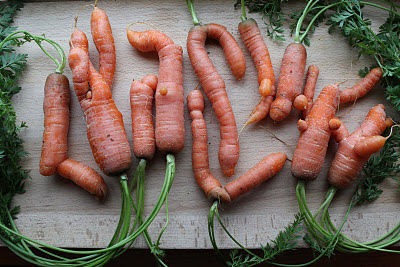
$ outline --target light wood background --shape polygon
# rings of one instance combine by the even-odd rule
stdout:
[[[41,176],[38,169],[43,131],[43,87],[46,76],[55,70],[54,64],[33,44],[25,44],[18,52],[29,53],[27,68],[20,82],[22,90],[14,99],[19,121],[26,121],[29,127],[20,132],[29,155],[24,162],[24,167],[30,170],[31,179],[26,181],[26,193],[15,198],[15,204],[22,208],[17,221],[20,231],[30,237],[56,246],[71,247],[105,247],[111,238],[119,217],[120,203],[118,177],[105,177],[110,192],[104,204],[96,202],[91,195],[72,183],[58,176],[48,177]],[[184,49],[184,80],[185,96],[199,83],[187,56],[186,43],[187,34],[192,25],[191,18],[184,1],[171,0],[152,2],[142,0],[134,1],[99,1],[98,6],[107,12],[113,30],[117,53],[117,63],[113,94],[116,103],[123,115],[128,138],[132,136],[130,119],[129,90],[132,79],[140,79],[147,74],[158,72],[158,59],[155,53],[140,53],[130,46],[126,38],[126,26],[132,22],[143,21],[156,25]],[[230,205],[222,205],[221,214],[225,223],[232,233],[247,247],[254,248],[275,238],[276,234],[294,219],[294,214],[298,212],[295,194],[296,179],[290,175],[290,164],[288,161],[282,172],[272,179]],[[185,107],[186,142],[184,150],[176,155],[176,177],[169,198],[170,223],[162,239],[162,248],[175,249],[200,249],[211,248],[207,230],[207,216],[211,203],[196,185],[191,168],[191,136],[189,115]],[[238,34],[237,25],[240,21],[240,11],[233,8],[234,1],[195,1],[197,16],[204,23],[214,22],[225,25],[238,41],[246,56],[247,72],[242,81],[237,81],[229,69],[220,46],[211,41],[207,46],[209,54],[225,82],[239,130],[245,122],[252,109],[259,101],[256,69]],[[307,48],[308,54],[307,65],[316,64],[321,68],[316,96],[322,87],[331,83],[344,82],[340,87],[351,86],[359,80],[358,71],[373,62],[365,58],[358,59],[357,54],[339,34],[328,34],[324,25],[311,36],[311,46]],[[300,113],[293,111],[289,118],[276,125],[269,119],[248,127],[240,136],[240,159],[233,179],[239,177],[266,155],[273,152],[286,152],[291,159],[299,134],[295,125]],[[36,35],[44,34],[49,38],[60,43],[68,54],[68,41],[78,10],[90,1],[57,1],[47,2],[27,3],[14,21],[17,26]],[[364,241],[379,237],[400,221],[399,193],[395,182],[389,179],[382,184],[384,192],[380,198],[372,204],[354,208],[342,232],[357,240]],[[69,156],[99,170],[93,159],[87,139],[84,118],[76,97],[72,94],[69,141]],[[351,132],[361,124],[370,108],[379,103],[386,103],[382,88],[377,88],[351,109],[351,105],[342,105],[338,113]],[[160,191],[164,177],[165,157],[159,153],[148,165],[146,176],[146,213],[150,211]],[[207,98],[205,112],[208,129],[211,171],[224,184],[231,180],[223,176],[218,164],[217,155],[219,140],[218,122]],[[332,141],[329,148],[326,163],[318,179],[307,185],[308,202],[314,210],[320,204],[327,189],[326,174],[336,146]],[[279,75],[280,63],[285,47],[294,39],[289,36],[286,42],[273,41],[266,37],[264,25],[259,14],[247,15],[256,19],[260,26],[271,55],[275,73]],[[331,212],[334,222],[340,222],[354,190],[353,186],[336,195]],[[91,38],[89,25],[92,6],[86,6],[80,14],[77,26]],[[149,229],[150,235],[156,238],[165,221],[165,210],[162,210]],[[216,238],[221,248],[235,247],[220,227],[216,227]],[[379,23],[386,13],[374,11],[365,13]],[[90,51],[92,61],[98,66],[97,52],[92,41]],[[136,23],[133,28],[143,31],[152,27]],[[141,248],[147,247],[141,237],[133,246]],[[301,3],[284,7],[287,11],[302,7]],[[272,132],[286,143],[286,145],[275,139],[266,129]],[[71,72],[67,66],[64,73],[71,79]],[[388,114],[396,118],[394,112],[388,107]],[[130,176],[138,161],[134,159]]]

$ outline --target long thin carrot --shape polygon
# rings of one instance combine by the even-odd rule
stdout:
[[[133,152],[137,158],[151,159],[154,155],[156,148],[152,111],[152,104],[158,80],[156,75],[152,74],[148,74],[140,81],[133,81],[130,90],[131,119],[132,121],[133,145]]]
[[[339,89],[337,85],[330,85],[323,88],[308,116],[307,116],[305,121],[299,120],[298,127],[301,133],[293,158],[291,170],[293,175],[298,178],[312,180],[316,179],[322,168],[332,130],[338,129],[339,125],[335,124],[334,129],[330,129],[330,120],[334,118],[339,102]]]
[[[55,174],[57,166],[68,157],[68,151],[67,140],[69,125],[69,108],[70,100],[69,83],[68,79],[64,74],[54,73],[47,77],[44,89],[44,100],[43,104],[44,118],[44,126],[42,150],[40,162],[40,173],[45,176],[49,176]]]
[[[344,103],[357,100],[365,95],[371,90],[379,83],[382,78],[383,74],[383,73],[380,67],[372,69],[359,83],[350,88],[347,88],[341,91],[340,96],[340,103]]]
[[[95,198],[100,201],[104,200],[107,193],[107,186],[102,176],[101,176],[92,168],[80,162],[71,159],[67,159],[60,163],[57,167],[57,172],[63,177],[71,180],[75,183],[83,188],[90,193],[95,195]]]
[[[113,83],[114,78],[116,63],[116,54],[114,40],[110,23],[107,15],[105,11],[99,8],[95,5],[94,9],[91,16],[91,31],[94,43],[99,53],[99,72],[111,90]]]
[[[208,198],[217,200],[220,199],[225,202],[230,202],[229,196],[220,183],[211,172],[209,166],[208,143],[207,127],[203,116],[204,102],[203,94],[198,90],[192,90],[187,97],[188,108],[192,119],[191,127],[193,140],[192,149],[192,168],[195,179],[199,187],[204,191]]]
[[[184,102],[182,60],[182,47],[176,44],[165,34],[161,32],[152,30],[141,32],[133,31],[127,28],[127,37],[131,45],[142,52],[157,51],[160,60],[159,71],[159,75],[157,87],[155,95],[156,107],[156,129],[155,131],[156,143],[158,150],[168,152],[178,152],[182,150],[184,146],[185,129],[184,128]]]
[[[303,95],[306,97],[308,101],[306,109],[302,112],[302,117],[305,119],[310,112],[313,105],[313,100],[317,82],[319,74],[319,70],[318,66],[314,65],[310,65],[307,71],[306,80],[305,87],[304,85]]]
[[[367,146],[361,144],[357,151],[355,148],[359,142],[361,142],[366,138],[380,135],[388,127],[384,106],[380,104],[372,108],[369,112],[365,120],[359,128],[354,131],[351,135],[341,141],[334,159],[328,173],[328,179],[330,184],[339,188],[346,188],[353,180],[357,178],[366,162],[372,154],[379,150],[383,146],[385,142],[382,142],[382,138],[378,138],[368,139]]]

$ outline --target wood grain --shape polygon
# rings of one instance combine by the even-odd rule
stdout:
[[[120,205],[118,177],[105,177],[109,188],[109,195],[104,203],[98,203],[82,189],[58,176],[44,177],[38,173],[43,127],[43,89],[45,77],[56,69],[34,44],[25,44],[18,52],[29,53],[28,65],[20,84],[22,92],[14,97],[19,121],[26,121],[29,127],[21,133],[28,156],[23,166],[30,170],[31,179],[26,182],[26,193],[16,197],[16,204],[22,208],[17,221],[20,231],[30,237],[53,245],[65,247],[106,247],[118,220]],[[158,59],[156,54],[139,52],[132,48],[126,38],[126,26],[135,21],[149,22],[161,29],[184,49],[184,79],[185,97],[199,83],[187,56],[186,37],[192,23],[184,1],[166,0],[155,3],[143,0],[133,1],[99,1],[98,6],[108,13],[116,44],[117,60],[113,97],[124,118],[129,140],[132,138],[130,120],[129,90],[132,79],[140,79],[148,73],[158,73]],[[271,239],[291,221],[298,209],[295,194],[296,180],[291,176],[289,161],[280,174],[229,206],[223,206],[221,213],[225,223],[235,236],[248,247],[255,248]],[[190,122],[187,107],[185,113],[186,142],[184,150],[176,156],[177,167],[176,176],[169,200],[170,223],[162,239],[162,248],[173,249],[202,249],[211,248],[207,230],[207,215],[211,204],[197,186],[193,177],[190,158],[191,149]],[[328,35],[324,25],[310,37],[312,45],[308,49],[307,65],[316,64],[320,69],[320,77],[317,84],[317,95],[325,85],[337,82],[345,82],[342,87],[354,85],[359,79],[358,70],[371,64],[370,60],[362,57],[358,61],[356,52],[337,34]],[[240,176],[266,155],[273,152],[286,152],[291,159],[299,134],[295,125],[300,113],[293,111],[289,118],[276,125],[269,119],[248,127],[240,136],[241,154],[233,179]],[[82,6],[92,2],[70,1],[27,3],[14,21],[17,26],[36,35],[45,33],[46,37],[59,42],[68,53],[68,40],[74,23],[73,19]],[[347,234],[358,241],[366,241],[380,236],[400,220],[399,196],[396,183],[388,180],[381,186],[385,191],[380,199],[373,204],[355,208],[343,230]],[[244,48],[243,42],[238,41],[246,56],[247,72],[242,81],[237,81],[231,72],[220,47],[211,41],[207,47],[210,57],[225,80],[228,93],[239,129],[245,123],[249,114],[259,100],[256,70],[248,52]],[[100,171],[95,163],[87,140],[84,118],[76,98],[72,96],[69,141],[69,157],[83,162]],[[205,23],[212,22],[224,25],[239,40],[237,25],[240,21],[240,10],[233,9],[233,2],[210,1],[196,1],[195,6],[198,18]],[[353,107],[349,105],[341,106],[339,113],[351,132],[359,126],[370,108],[379,103],[387,103],[381,89],[377,88]],[[165,157],[159,153],[148,165],[146,176],[146,214],[151,210],[162,186],[165,168]],[[212,173],[224,184],[231,180],[222,175],[217,158],[219,139],[218,121],[208,99],[206,99],[205,117],[208,127],[210,160]],[[318,179],[307,186],[308,201],[314,210],[320,203],[328,187],[326,176],[329,163],[333,158],[336,146],[331,143],[325,165]],[[280,62],[286,45],[293,40],[289,37],[286,42],[273,42],[265,36],[265,27],[258,14],[248,14],[259,23],[271,55],[275,73],[279,75]],[[331,214],[335,222],[340,223],[355,186],[342,192],[335,198]],[[92,7],[88,6],[80,13],[77,27],[85,32],[91,39],[89,24]],[[150,235],[156,237],[165,222],[165,211],[161,211],[149,229]],[[221,248],[236,247],[217,226],[216,237]],[[98,66],[97,52],[92,41],[89,53],[94,64]],[[383,15],[375,11],[368,13],[374,21],[380,21]],[[140,249],[146,247],[144,240],[140,238],[133,246]],[[152,27],[136,23],[132,28],[144,30]],[[287,144],[277,141],[266,129],[272,132]],[[71,79],[71,71],[66,67],[65,74]],[[298,3],[287,8],[300,8],[302,4]],[[138,161],[134,159],[131,174]],[[394,112],[388,109],[388,113],[394,117]]]

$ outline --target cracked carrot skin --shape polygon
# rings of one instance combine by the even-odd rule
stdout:
[[[102,176],[92,168],[80,162],[70,159],[66,159],[61,163],[57,166],[57,170],[58,174],[65,178],[70,180],[84,189],[95,196],[96,200],[103,201],[107,193],[107,186]]]
[[[270,109],[270,117],[277,122],[281,121],[289,115],[291,111],[293,102],[296,97],[301,94],[305,69],[307,54],[305,47],[301,44],[297,43],[291,43],[286,49],[282,61],[278,84],[277,94],[276,98],[272,103]]]
[[[213,64],[210,59],[205,48],[205,42],[208,37],[213,38],[218,40],[224,49],[225,54],[232,71],[236,77],[241,78],[245,71],[245,64],[244,55],[231,35],[227,31],[225,27],[215,24],[206,24],[192,27],[188,34],[187,43],[187,48],[190,60],[194,69],[207,96],[210,100],[217,117],[219,121],[221,142],[220,140],[218,157],[220,165],[224,174],[228,176],[233,176],[239,157],[239,148],[238,135],[235,118],[232,109],[225,87],[225,83]]]
[[[157,51],[160,61],[157,87],[155,95],[156,109],[156,127],[155,131],[156,145],[158,150],[166,152],[178,152],[182,150],[184,146],[185,131],[184,126],[184,95],[183,86],[182,55],[183,51],[181,47],[173,42],[168,36],[161,32],[153,30],[141,32],[133,31],[128,29],[127,33],[127,37],[131,45],[142,52]],[[167,93],[163,95],[160,91],[164,92],[166,87]]]
[[[95,44],[96,48],[99,53],[99,72],[111,90],[113,84],[116,62],[116,56],[114,40],[110,23],[107,15],[105,11],[95,6],[91,16],[91,29],[93,40]]]
[[[381,148],[384,144],[381,138],[375,138],[370,140],[369,144],[369,149],[366,149],[365,144],[363,150],[359,149],[359,155],[355,149],[355,148],[359,142],[363,142],[365,138],[381,135],[388,126],[386,119],[385,107],[380,104],[371,109],[361,126],[357,129],[349,136],[341,141],[328,173],[328,179],[330,184],[338,188],[344,188],[351,184],[359,175],[363,167],[372,154]]]
[[[87,47],[87,40],[80,30],[72,33],[70,43],[71,49],[69,55],[69,64],[73,74],[74,88],[86,119],[88,139],[96,162],[106,175],[117,175],[129,169],[131,162],[131,156],[130,147],[123,124],[122,115],[117,108],[112,98],[111,91],[99,73],[94,68],[90,62]]]
[[[275,95],[275,85],[276,81],[271,61],[269,52],[267,47],[262,36],[257,23],[254,19],[248,19],[238,24],[238,29],[242,39],[252,58],[257,69],[258,75],[258,82],[261,87],[263,81],[268,80],[271,85],[270,92],[268,96],[263,96],[259,104],[255,108],[250,117],[246,123],[247,125],[253,123],[257,122],[261,120],[266,117],[270,109],[271,104]]]
[[[378,84],[382,78],[383,74],[383,73],[380,67],[372,69],[359,83],[350,88],[347,88],[341,91],[340,96],[340,103],[344,103],[352,101],[356,101],[358,99],[364,96]]]
[[[192,168],[195,179],[199,187],[204,191],[208,198],[213,199],[220,199],[225,202],[230,203],[230,197],[220,183],[211,172],[209,166],[208,143],[207,127],[203,116],[204,104],[204,98],[202,93],[198,90],[193,90],[187,97],[188,108],[192,119],[191,125],[193,142],[192,147]]]
[[[330,121],[334,118],[339,102],[339,89],[337,85],[329,85],[324,88],[318,97],[310,113],[306,118],[305,121],[301,120],[299,122],[300,137],[293,157],[291,170],[293,175],[298,178],[312,180],[316,179],[323,165],[332,129],[330,127]],[[334,124],[336,129],[337,124]]]
[[[67,139],[69,127],[69,110],[70,100],[69,83],[68,78],[64,75],[56,73],[48,75],[45,83],[43,108],[44,114],[44,127],[42,149],[40,162],[39,166],[41,175],[48,176],[55,174],[57,166],[68,157],[68,153]]]
[[[152,159],[156,150],[155,135],[152,112],[152,104],[158,80],[156,75],[152,74],[148,74],[140,81],[133,81],[130,90],[131,119],[132,121],[133,145],[133,152],[137,158]]]
[[[272,177],[280,171],[283,167],[285,162],[286,162],[287,156],[285,153],[273,153],[263,158],[261,161],[260,161],[246,173],[235,180],[227,184],[225,188],[232,202],[240,196],[246,193]]]

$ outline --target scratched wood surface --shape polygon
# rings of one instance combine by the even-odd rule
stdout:
[[[110,192],[104,204],[96,202],[93,197],[72,183],[58,176],[46,177],[40,176],[38,168],[41,148],[43,127],[43,87],[46,76],[55,70],[53,63],[33,44],[27,44],[18,51],[29,53],[28,65],[20,84],[22,92],[14,97],[19,121],[26,121],[29,127],[20,132],[29,155],[24,162],[24,167],[30,170],[31,179],[26,182],[26,193],[16,197],[16,202],[22,209],[17,221],[20,231],[30,237],[56,246],[71,247],[102,247],[108,244],[118,220],[120,205],[118,177],[105,177]],[[145,74],[158,72],[158,59],[155,53],[141,53],[132,48],[126,38],[126,26],[132,22],[141,21],[153,24],[170,36],[184,51],[184,80],[185,96],[197,86],[198,80],[187,57],[186,42],[187,34],[192,25],[191,18],[184,1],[105,1],[99,1],[98,6],[106,11],[111,23],[116,44],[117,62],[113,94],[116,103],[123,115],[128,138],[132,138],[130,117],[129,90],[132,79],[141,79]],[[280,174],[230,205],[222,205],[221,214],[226,225],[239,240],[248,247],[255,248],[271,239],[291,221],[298,209],[295,194],[296,179],[291,176],[289,161]],[[190,119],[185,105],[185,118],[186,140],[184,150],[176,155],[176,177],[169,198],[170,223],[162,239],[162,248],[197,249],[211,248],[207,230],[207,216],[211,203],[197,186],[193,177],[190,158],[191,148]],[[240,10],[233,9],[233,1],[196,1],[195,6],[198,17],[204,23],[212,22],[225,25],[238,41],[246,56],[247,72],[242,81],[237,81],[229,69],[220,47],[214,41],[208,44],[207,49],[217,69],[225,80],[228,93],[239,130],[245,122],[253,107],[258,103],[259,99],[255,67],[238,34],[237,26],[239,22]],[[370,65],[371,61],[365,58],[357,59],[357,53],[337,34],[328,35],[326,27],[321,27],[310,37],[312,44],[308,49],[307,65],[316,64],[320,69],[317,93],[328,83],[344,82],[340,87],[351,86],[359,80],[358,70]],[[299,134],[295,125],[299,115],[294,110],[288,119],[278,124],[267,119],[244,130],[240,137],[240,158],[234,178],[240,176],[266,155],[273,152],[286,152],[291,159]],[[68,53],[68,40],[74,24],[74,18],[81,7],[92,2],[74,1],[27,3],[15,20],[17,26],[36,35],[45,33],[46,37],[58,41]],[[354,208],[343,231],[356,240],[365,241],[378,237],[395,225],[400,219],[399,195],[395,181],[388,180],[381,186],[385,191],[380,199],[373,204]],[[100,171],[94,161],[87,139],[84,118],[76,97],[72,95],[69,141],[69,157],[83,162]],[[381,88],[377,88],[366,97],[360,100],[354,107],[343,105],[338,113],[351,132],[361,124],[370,108],[379,103],[386,103]],[[160,191],[164,175],[165,157],[159,153],[148,165],[146,176],[146,213],[150,211]],[[218,164],[217,155],[219,136],[218,122],[210,104],[206,99],[205,117],[208,127],[210,160],[212,173],[224,184],[231,180],[223,176]],[[328,187],[326,175],[329,164],[333,157],[336,145],[331,143],[329,148],[325,166],[317,180],[307,185],[307,195],[310,206],[314,209],[319,205]],[[279,75],[280,63],[285,47],[293,39],[288,37],[286,42],[276,42],[266,37],[264,25],[259,14],[248,14],[259,23],[268,46],[276,75]],[[338,193],[330,210],[335,223],[340,223],[355,186]],[[89,25],[92,6],[86,6],[80,14],[77,26],[91,38]],[[155,237],[164,225],[166,212],[162,210],[148,230]],[[230,248],[235,246],[223,233],[221,228],[216,227],[216,238],[222,248]],[[90,51],[92,61],[98,66],[97,52],[92,41]],[[379,21],[386,14],[375,11],[368,13],[374,21]],[[148,25],[136,24],[132,28],[143,30],[152,28]],[[139,239],[133,246],[145,247],[144,239]],[[288,10],[302,7],[301,2],[288,7]],[[286,143],[276,140],[267,130],[271,131]],[[64,73],[71,79],[71,72],[67,66]],[[388,107],[389,116],[396,116]],[[133,160],[133,170],[138,160]]]

